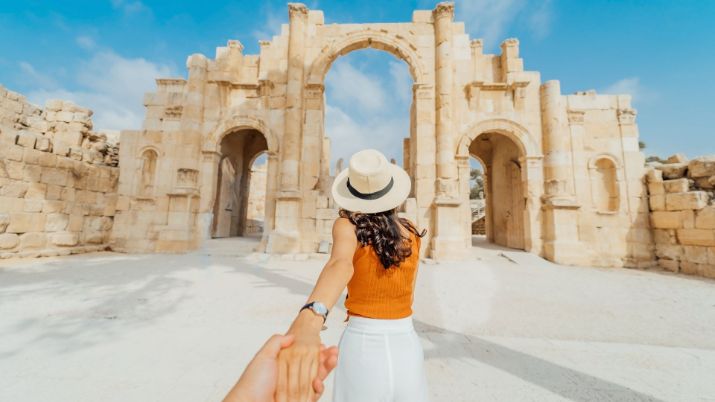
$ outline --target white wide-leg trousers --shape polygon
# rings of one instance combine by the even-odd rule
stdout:
[[[424,354],[421,344],[413,326],[412,317],[400,319],[375,319],[351,316],[339,342],[338,364],[334,372],[334,385],[333,402],[428,402],[428,391],[424,366]]]

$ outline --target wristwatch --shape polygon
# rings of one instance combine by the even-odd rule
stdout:
[[[323,324],[326,322],[329,311],[326,306],[322,303],[318,301],[313,301],[306,304],[301,308],[299,312],[305,309],[310,309],[316,314],[323,318]],[[324,324],[322,329],[323,330],[327,328],[325,325]]]

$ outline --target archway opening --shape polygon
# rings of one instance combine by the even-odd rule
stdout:
[[[321,159],[321,175],[329,175],[329,179],[323,182],[330,182],[338,172],[347,166],[350,156],[357,151],[368,148],[378,149],[392,162],[402,166],[409,172],[410,154],[409,138],[413,137],[415,126],[415,117],[413,97],[413,80],[407,63],[386,50],[382,49],[367,48],[352,50],[335,60],[330,66],[324,80],[325,85],[324,108],[325,113],[323,155]]]
[[[496,132],[486,132],[477,136],[469,145],[469,154],[475,162],[470,161],[470,167],[481,168],[481,186],[484,197],[483,204],[484,234],[486,241],[502,246],[517,249],[525,249],[525,196],[522,162],[524,158],[519,146],[509,136]],[[473,222],[474,210],[479,208],[476,204],[474,209],[470,208],[470,222]],[[480,239],[478,233],[473,239],[473,244],[478,244]],[[475,173],[475,183],[480,175]],[[478,224],[471,227],[478,229]],[[478,188],[475,192],[479,194]]]
[[[243,236],[260,236],[264,228],[263,223],[265,219],[265,198],[267,181],[265,152],[268,150],[266,138],[260,131],[253,129],[241,129],[227,134],[222,138],[220,146],[220,155],[217,178],[216,194],[213,211],[212,238],[221,238]]]

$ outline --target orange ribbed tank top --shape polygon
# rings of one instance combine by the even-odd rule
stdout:
[[[345,304],[348,314],[370,318],[381,319],[393,319],[404,318],[412,314],[413,297],[419,259],[420,242],[421,238],[410,232],[410,237],[412,241],[412,254],[398,266],[385,269],[371,245],[362,246],[357,249],[353,258],[354,273],[347,285],[348,292]]]

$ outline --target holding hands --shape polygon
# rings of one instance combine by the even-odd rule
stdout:
[[[225,398],[224,402],[279,402],[290,401],[311,402],[318,401],[324,390],[324,381],[337,364],[337,347],[333,346],[328,348],[321,344],[318,336],[317,348],[306,348],[304,339],[299,339],[293,334],[273,335],[256,354],[246,368],[238,381]],[[313,358],[308,362],[305,376],[300,372],[296,373],[296,378],[307,382],[297,383],[288,381],[288,367],[292,370],[301,369],[300,365],[296,368],[287,362],[296,362],[295,357],[297,353],[301,356],[309,356]],[[299,345],[303,345],[294,352],[289,352]],[[300,391],[293,394],[291,390]]]

